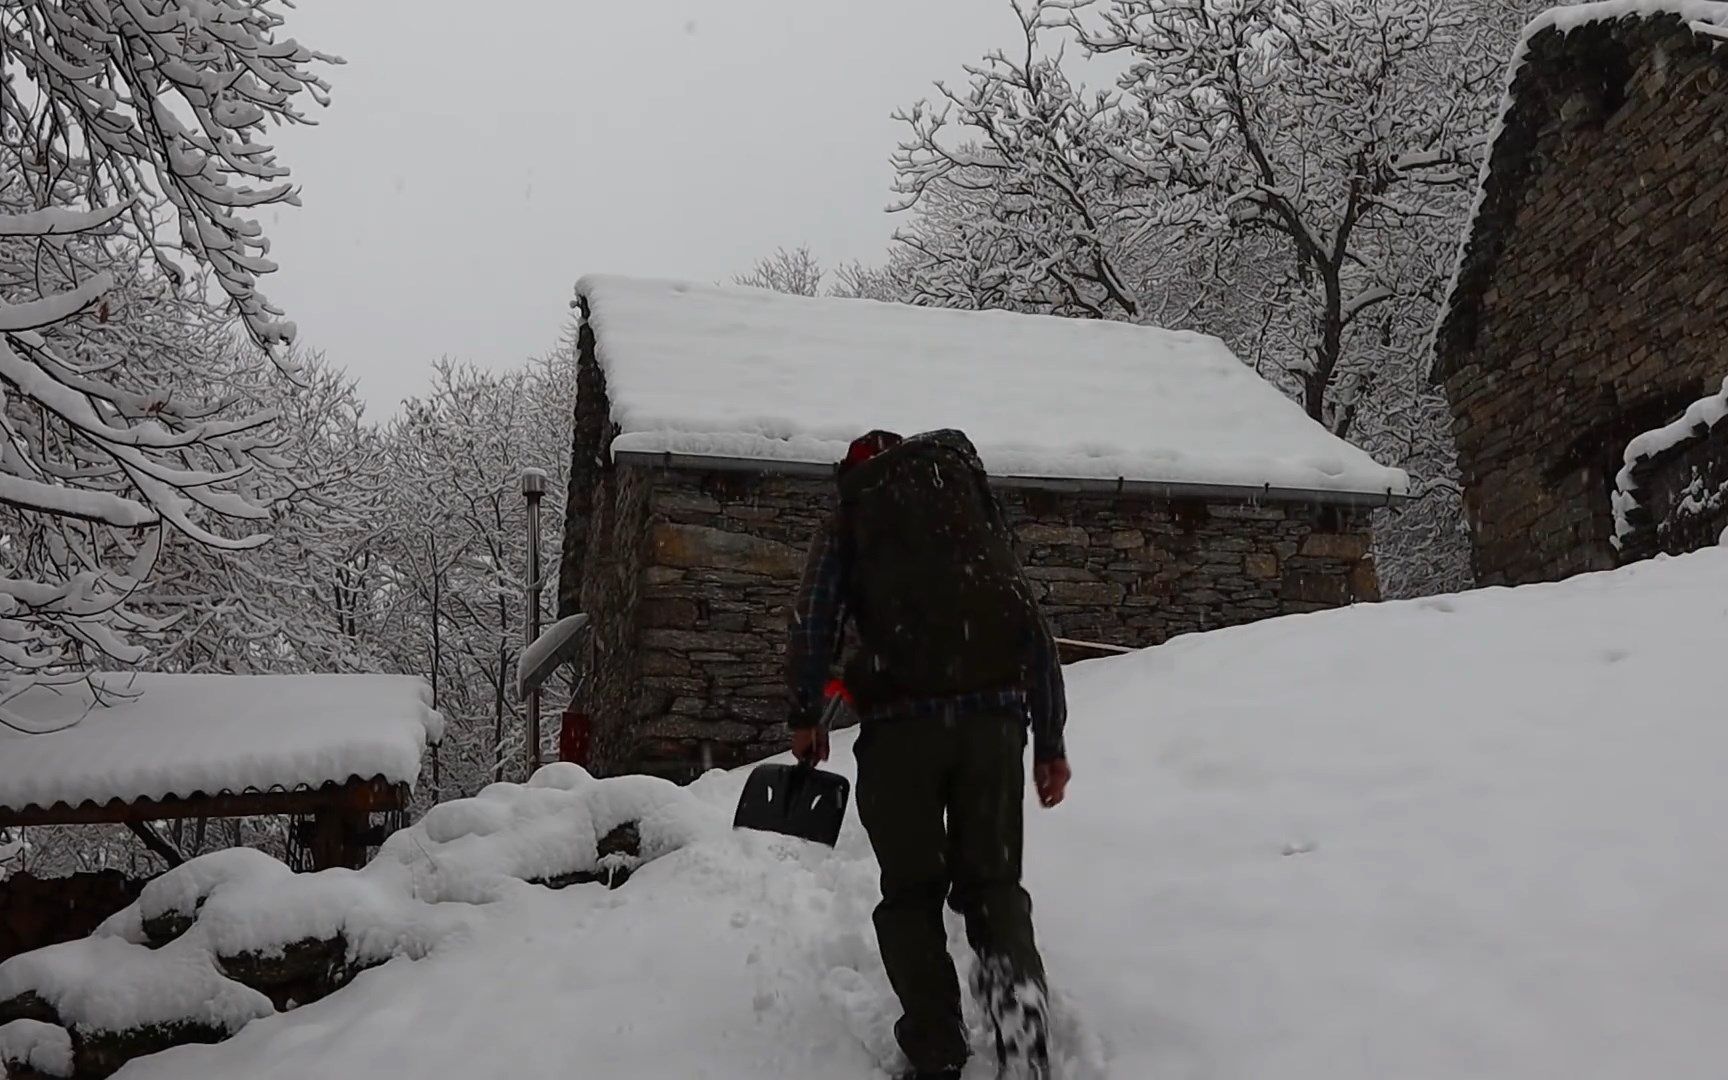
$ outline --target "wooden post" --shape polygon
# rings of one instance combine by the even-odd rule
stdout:
[[[540,503],[546,488],[546,473],[537,469],[523,469],[520,479],[522,492],[527,501],[527,521],[528,525],[526,581],[525,646],[531,646],[540,635],[540,599],[542,591],[540,553]],[[536,686],[527,694],[526,781],[541,765],[541,692]]]
[[[320,808],[314,815],[311,842],[309,846],[314,870],[324,870],[344,864],[345,846],[343,838],[344,826],[344,816],[339,810],[332,808]]]
[[[322,870],[336,867],[358,869],[364,866],[366,849],[364,839],[369,823],[369,814],[345,808],[320,808],[313,817],[312,842],[310,846],[314,870]]]

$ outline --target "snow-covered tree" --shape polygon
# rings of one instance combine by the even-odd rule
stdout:
[[[385,515],[390,524],[380,546],[385,602],[383,642],[397,669],[427,675],[449,724],[441,757],[444,787],[469,793],[490,780],[513,776],[522,757],[524,713],[514,691],[514,666],[524,642],[526,530],[519,472],[530,465],[548,473],[548,491],[542,503],[543,551],[551,551],[561,530],[575,388],[574,353],[565,347],[522,368],[498,374],[444,361],[436,366],[432,388],[407,403],[385,433],[393,478]]]
[[[823,295],[842,298],[857,298],[896,302],[906,299],[906,283],[893,262],[879,267],[870,267],[856,260],[838,266],[830,271],[804,245],[791,250],[779,248],[772,254],[758,259],[750,271],[733,277],[734,284],[796,295],[813,297]]]
[[[256,208],[295,200],[269,147],[257,141],[267,123],[299,122],[298,101],[324,91],[307,66],[323,58],[278,36],[280,21],[270,0],[143,0],[125,3],[67,2],[0,4],[0,510],[0,705],[41,679],[64,679],[85,666],[143,662],[146,641],[167,628],[125,604],[152,575],[170,534],[215,550],[250,550],[263,542],[268,510],[248,497],[247,478],[277,450],[270,416],[225,393],[206,396],[186,385],[227,327],[205,296],[212,281],[250,338],[286,366],[291,327],[257,290],[257,276],[272,270]]]
[[[379,670],[377,584],[378,549],[387,523],[382,513],[390,480],[384,441],[378,429],[367,421],[353,381],[317,354],[295,360],[301,376],[296,385],[254,366],[241,365],[227,385],[253,409],[268,410],[282,450],[247,477],[248,496],[268,512],[269,544],[234,555],[171,536],[150,589],[134,597],[133,608],[172,622],[149,665],[175,671],[266,672],[331,672]],[[243,355],[245,347],[236,341],[233,355]]]
[[[1492,28],[1465,4],[1402,0],[1014,0],[1023,42],[969,67],[963,88],[938,84],[940,99],[901,112],[910,132],[896,155],[897,189],[913,221],[899,233],[915,301],[1137,321],[1217,333],[1328,428],[1412,469],[1421,494],[1438,492],[1437,524],[1457,519],[1450,447],[1439,397],[1426,383],[1426,338],[1450,267],[1504,53]],[[1064,47],[1114,65],[1113,89],[1087,92],[1070,76],[1077,66]],[[1416,560],[1446,559],[1445,572],[1411,574],[1450,585],[1463,565],[1458,534],[1421,532],[1450,546],[1450,554],[1410,552]]]
[[[104,226],[104,215],[49,209],[0,216],[0,387],[4,389],[0,455],[0,601],[0,699],[9,698],[34,682],[105,662],[137,664],[147,655],[141,643],[164,627],[125,608],[127,597],[152,576],[169,531],[208,547],[240,551],[260,545],[265,511],[242,494],[240,481],[275,449],[267,414],[245,412],[229,401],[176,392],[171,374],[188,352],[199,353],[220,333],[220,321],[196,298],[177,292],[160,276],[140,271],[121,244],[89,235]],[[55,231],[30,232],[46,221]]]
[[[295,328],[258,291],[258,277],[275,269],[256,213],[260,207],[299,201],[270,145],[259,140],[269,125],[305,122],[301,107],[306,99],[325,105],[328,86],[313,70],[316,64],[340,62],[283,36],[282,0],[40,0],[0,5],[0,122],[22,179],[39,207],[61,205],[67,196],[130,218],[133,234],[172,277],[188,263],[209,269],[255,342],[272,348],[292,339]]]
[[[821,294],[826,271],[807,246],[801,245],[794,249],[777,248],[772,254],[759,258],[750,271],[733,276],[734,284],[790,294],[813,297]]]
[[[0,404],[0,705],[31,685],[105,663],[139,664],[165,625],[126,607],[128,598],[153,577],[169,536],[217,550],[249,550],[265,542],[269,510],[254,499],[249,478],[279,450],[271,415],[214,386],[203,366],[227,336],[226,318],[206,300],[211,291],[223,298],[250,339],[286,369],[292,328],[256,289],[259,276],[272,270],[257,209],[296,200],[285,171],[259,137],[268,123],[299,122],[301,99],[323,100],[323,85],[308,69],[323,57],[283,38],[273,0],[131,0],[119,4],[46,1],[0,5]]]

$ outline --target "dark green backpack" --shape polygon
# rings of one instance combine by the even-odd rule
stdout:
[[[840,532],[849,567],[845,598],[862,646],[847,667],[847,685],[864,707],[904,700],[1027,686],[1044,626],[971,442],[957,430],[915,436],[844,472],[840,479]]]

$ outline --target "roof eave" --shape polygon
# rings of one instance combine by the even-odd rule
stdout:
[[[991,475],[991,482],[1000,488],[1127,495],[1165,499],[1199,499],[1247,503],[1293,503],[1372,508],[1396,506],[1413,501],[1408,494],[1391,490],[1375,491],[1336,490],[1312,488],[1141,480],[1000,475]],[[834,464],[786,460],[641,450],[613,450],[615,462],[653,468],[741,472],[831,478],[835,472]]]

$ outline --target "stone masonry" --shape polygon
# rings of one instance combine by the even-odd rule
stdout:
[[[1728,354],[1728,110],[1728,51],[1673,16],[1635,16],[1535,35],[1519,72],[1448,316],[1437,339],[1437,373],[1450,399],[1480,584],[1490,585],[1548,580],[1615,565],[1610,493],[1628,439],[1664,423],[1721,382]]]
[[[581,702],[595,719],[598,772],[651,771],[683,781],[710,767],[730,767],[779,751],[785,747],[784,635],[808,543],[832,502],[832,481],[761,473],[680,471],[625,466],[608,469],[592,524],[580,596],[596,624],[591,676]],[[1025,562],[1058,635],[1132,646],[1154,645],[1172,635],[1378,598],[1365,513],[1308,506],[1186,502],[1008,489],[1000,494]]]
[[[1728,530],[1728,420],[1721,421],[1704,434],[1681,443],[1668,453],[1654,456],[1634,470],[1640,512],[1631,516],[1636,528],[1624,545],[1623,557],[1633,559],[1659,554],[1682,554],[1719,543]]]
[[[0,962],[23,952],[88,935],[99,923],[136,900],[145,883],[112,869],[54,878],[40,878],[23,871],[0,880]]]

